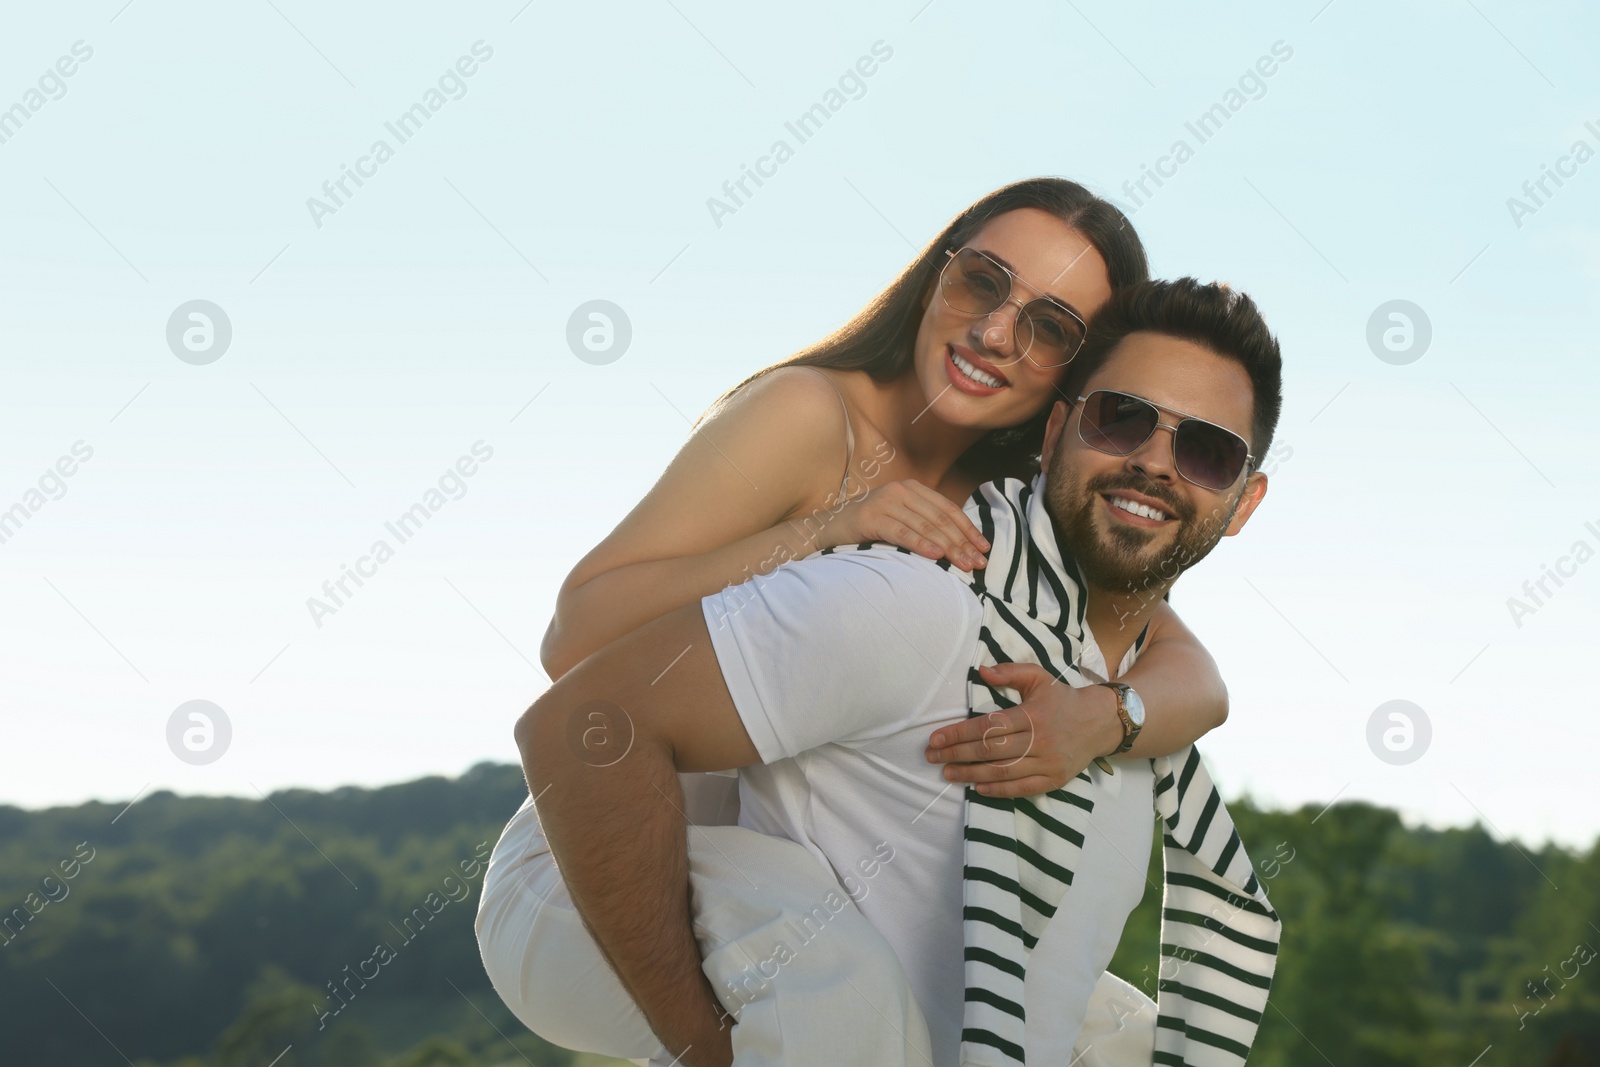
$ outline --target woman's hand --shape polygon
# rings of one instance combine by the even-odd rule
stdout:
[[[935,730],[925,757],[932,763],[946,763],[944,775],[948,781],[973,783],[980,794],[999,797],[1033,796],[1059,789],[1082,772],[1093,759],[1116,750],[1123,740],[1123,729],[1116,711],[1116,692],[1098,684],[1078,689],[1058,680],[1037,664],[1009,663],[980,668],[980,676],[991,686],[1017,689],[1023,700],[1017,705]]]
[[[968,571],[986,566],[985,553],[992,547],[962,509],[935,490],[915,480],[907,479],[882,484],[842,509],[834,519],[827,539],[833,544],[855,544],[876,540],[887,541],[931,559],[948,558],[951,564]]]

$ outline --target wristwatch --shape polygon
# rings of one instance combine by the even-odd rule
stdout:
[[[1117,714],[1123,724],[1124,736],[1122,744],[1115,751],[1119,753],[1127,752],[1134,744],[1145,723],[1145,708],[1139,694],[1131,687],[1121,682],[1097,683],[1113,690],[1118,694]]]

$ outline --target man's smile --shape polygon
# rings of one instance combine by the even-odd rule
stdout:
[[[1115,521],[1146,529],[1158,528],[1173,520],[1173,516],[1164,506],[1148,497],[1125,490],[1118,489],[1100,494]]]

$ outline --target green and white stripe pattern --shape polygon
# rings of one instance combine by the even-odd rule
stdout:
[[[1164,892],[1157,1025],[1153,1064],[1175,1067],[1236,1067],[1244,1063],[1265,1009],[1282,927],[1198,752],[1192,747],[1154,761],[1154,809],[1163,821]],[[1056,909],[1070,906],[1072,878],[1104,772],[1093,764],[1062,790],[1018,800],[985,797],[968,788],[965,829],[964,906],[966,996],[961,1062],[978,1067],[1011,1067],[1025,1063],[1024,977],[1031,952]],[[969,573],[951,568],[982,600],[981,658],[983,663],[1036,662],[1073,685],[1091,684],[1077,669],[1084,643],[1085,586],[1075,562],[1063,557],[1045,503],[1043,474],[1026,483],[1015,479],[986,483],[975,493],[967,509],[991,544],[986,569]],[[970,716],[1018,704],[1015,691],[990,689],[973,669],[969,676]]]

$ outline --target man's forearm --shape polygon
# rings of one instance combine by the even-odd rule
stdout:
[[[518,724],[517,738],[542,825],[575,906],[622,983],[671,1054],[692,1067],[723,1067],[732,1061],[729,1021],[702,971],[699,950],[693,934],[687,867],[686,828],[672,751],[665,745],[635,737],[626,713],[614,703],[584,699],[571,685],[559,684],[536,703]]]

